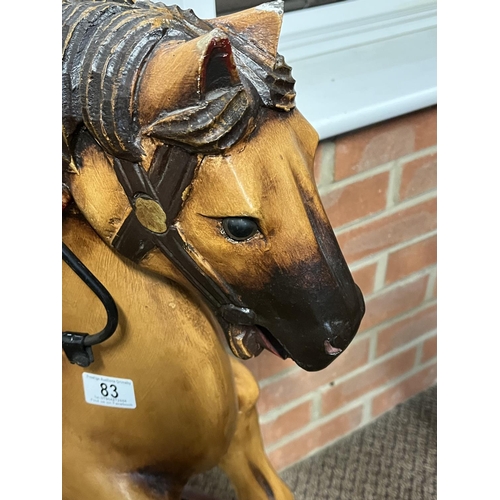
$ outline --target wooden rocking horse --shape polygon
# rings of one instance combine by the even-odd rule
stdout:
[[[283,358],[290,357],[302,368],[311,371],[324,369],[342,353],[355,335],[364,312],[363,298],[350,274],[321,203],[311,171],[318,135],[294,107],[294,79],[277,49],[284,2],[276,1],[226,17],[202,21],[190,11],[147,1],[62,1],[63,151],[63,496],[64,500],[179,499],[190,476],[220,465],[233,483],[239,500],[290,499],[294,497],[273,469],[264,453],[255,406],[259,391],[255,379],[237,358],[248,359],[266,349]]]

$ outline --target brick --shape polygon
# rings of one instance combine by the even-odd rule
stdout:
[[[415,127],[416,134],[415,141],[415,147],[416,151],[437,145],[437,106],[433,106],[412,114],[413,118]]]
[[[339,384],[334,386],[323,394],[322,401],[322,414],[325,415],[334,411],[375,389],[408,372],[414,367],[417,349],[414,347],[390,358],[358,374]]]
[[[437,154],[434,153],[403,164],[402,168],[399,195],[400,200],[408,199],[436,188],[437,182]]]
[[[377,342],[376,357],[384,355],[401,346],[416,339],[420,336],[425,334],[437,328],[437,307],[435,304],[418,312],[413,314],[406,318],[397,322],[386,328],[379,331],[377,337]]]
[[[369,354],[369,339],[367,338],[358,341],[348,347],[329,367],[317,372],[295,371],[282,378],[262,387],[260,391],[260,397],[257,403],[259,414],[263,416],[267,412],[274,408],[290,402],[315,390],[319,387],[331,382],[337,378],[367,363]]]
[[[423,344],[423,347],[421,363],[424,363],[436,357],[437,355],[437,336],[433,336],[425,341]]]
[[[366,300],[366,311],[361,323],[359,332],[365,331],[387,320],[395,317],[418,306],[424,301],[428,279],[428,275],[425,275],[412,281],[382,292]]]
[[[432,107],[396,118],[340,136],[336,139],[335,166],[335,180],[339,180],[399,158],[418,150],[432,146],[437,143],[436,126],[437,117],[436,108]]]
[[[362,407],[357,407],[324,423],[268,454],[268,456],[273,466],[279,471],[303,458],[308,454],[317,449],[322,448],[330,444],[335,440],[351,432],[360,426],[362,418]]]
[[[261,429],[263,440],[266,447],[276,442],[287,435],[292,433],[306,426],[311,421],[311,409],[312,403],[311,401],[307,401],[285,412],[272,421],[261,424]]]
[[[425,368],[413,375],[401,381],[396,385],[386,390],[372,399],[372,418],[376,417],[389,410],[413,396],[435,384],[437,376],[437,367],[435,363],[434,365]]]
[[[385,280],[385,284],[390,284],[418,271],[436,263],[437,259],[437,236],[435,235],[426,239],[410,245],[396,251],[389,253],[388,257]]]
[[[339,244],[348,263],[358,260],[414,238],[418,236],[435,230],[437,225],[436,208],[436,197],[405,209],[401,209],[393,214],[380,217],[355,228],[336,234]]]
[[[322,197],[323,204],[331,223],[334,228],[375,213],[385,209],[386,205],[387,192],[389,183],[389,172],[382,173],[341,187],[334,187],[334,189]]]
[[[374,264],[367,265],[350,272],[352,275],[356,284],[359,286],[365,297],[370,294],[374,291],[375,278],[377,267],[377,263],[372,263]]]
[[[338,138],[336,142],[335,169],[335,180],[340,180],[397,159],[415,151],[415,130],[411,123],[401,119],[394,119],[344,135]]]
[[[245,366],[251,371],[255,378],[259,381],[265,380],[267,378],[290,369],[296,366],[295,362],[291,359],[284,360],[266,350],[265,350],[256,357],[244,361]]]

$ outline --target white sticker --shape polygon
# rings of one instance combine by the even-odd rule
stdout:
[[[133,382],[132,380],[85,373],[82,374],[86,402],[90,404],[120,408],[125,408],[132,409],[136,408],[136,403]]]

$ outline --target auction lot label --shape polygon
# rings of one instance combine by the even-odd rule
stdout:
[[[128,379],[118,378],[92,374],[84,372],[82,375],[86,402],[90,404],[120,408],[132,409],[136,408],[136,402],[133,381]]]

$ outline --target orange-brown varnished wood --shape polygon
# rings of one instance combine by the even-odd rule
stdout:
[[[138,108],[142,124],[150,123],[160,111],[171,111],[180,102],[188,103],[199,97],[201,93],[199,75],[203,57],[210,39],[210,35],[206,35],[202,44],[198,38],[188,42],[170,41],[160,44],[156,49],[144,70],[138,102]],[[168,86],[159,83],[165,80],[165,75],[168,75]]]
[[[193,258],[209,263],[215,279],[221,274],[232,285],[244,280],[246,285],[260,288],[271,279],[271,273],[277,269],[285,269],[301,261],[306,261],[318,252],[316,236],[306,215],[300,191],[305,191],[313,199],[318,197],[315,184],[308,168],[312,163],[318,140],[317,134],[298,111],[294,110],[283,117],[281,112],[273,111],[266,112],[259,127],[248,142],[236,145],[223,156],[206,156],[192,185],[189,198],[177,224],[182,233],[187,235]],[[222,229],[220,219],[232,216],[247,216],[258,220],[262,232],[244,244],[220,237]],[[249,261],[252,261],[252,272],[248,273]],[[254,257],[257,253],[259,257],[257,263]]]
[[[237,424],[234,436],[227,452],[220,462],[220,467],[225,471],[235,488],[239,500],[270,500],[269,492],[273,493],[275,500],[293,500],[293,495],[275,472],[267,457],[263,453],[263,445],[257,411],[255,407],[259,394],[259,390],[256,380],[248,369],[239,361],[231,358],[231,363],[237,390],[239,406]]]
[[[257,8],[245,11],[239,12],[226,16],[222,16],[211,20],[212,24],[223,29],[229,29],[248,40],[252,42],[263,51],[262,57],[268,65],[272,66],[275,61],[282,21],[282,10],[273,9]]]
[[[71,195],[76,202],[81,212],[86,216],[87,220],[96,230],[103,239],[110,243],[130,212],[131,208],[123,188],[120,184],[113,169],[113,158],[95,145],[91,145],[82,154],[82,162],[88,167],[79,171],[77,175],[70,176]]]
[[[67,500],[106,500],[126,498],[140,499],[157,497],[133,475],[138,471],[152,469],[171,485],[167,498],[177,498],[190,475],[209,469],[219,463],[231,445],[231,454],[245,454],[250,435],[241,436],[255,410],[258,387],[249,371],[230,358],[221,343],[221,335],[213,321],[190,295],[175,283],[125,262],[103,243],[89,226],[77,218],[67,217],[63,226],[63,241],[71,248],[78,251],[80,259],[101,279],[116,301],[120,316],[118,329],[111,339],[94,349],[95,362],[87,369],[71,365],[63,355],[63,497]],[[63,264],[63,330],[68,331],[99,331],[105,323],[105,313],[97,298],[67,266]],[[122,409],[91,405],[85,402],[82,378],[83,372],[130,379],[134,382],[137,409]],[[254,421],[256,443],[248,451],[254,467],[260,468],[262,462],[264,475],[272,485],[277,499],[290,497],[289,491],[269,465],[263,451],[258,425]],[[243,495],[240,499],[261,498],[261,493],[253,489],[253,496]],[[245,464],[241,459],[231,466],[236,469]],[[247,477],[251,485],[255,482],[254,475]]]
[[[64,240],[70,248],[78,249],[80,257],[99,276],[116,301],[120,315],[119,327],[112,339],[94,349],[95,362],[86,369],[71,364],[63,356],[63,460],[66,471],[79,466],[88,459],[93,471],[123,479],[130,473],[148,467],[157,468],[181,485],[193,473],[215,466],[227,448],[234,431],[237,407],[235,389],[229,360],[210,321],[180,288],[161,278],[141,272],[134,266],[127,264],[102,243],[89,227],[77,220],[68,219],[64,225]],[[63,268],[63,330],[68,331],[99,331],[105,322],[105,314],[97,299],[76,275],[64,263]],[[137,409],[119,409],[86,404],[83,393],[82,372],[130,379],[134,381]],[[82,482],[77,499],[84,499],[87,491],[91,491],[88,474],[84,479],[72,474],[65,477],[65,487],[75,492],[74,482]],[[96,490],[89,498],[95,498]]]
[[[345,263],[318,195],[312,172],[318,134],[295,108],[292,71],[277,52],[284,2],[275,1],[241,13],[206,21],[176,7],[148,3],[63,0],[63,131],[63,241],[111,293],[118,309],[118,327],[110,338],[92,347],[94,360],[86,369],[71,363],[63,353],[63,500],[179,500],[189,477],[219,465],[229,476],[240,500],[293,500],[293,495],[274,470],[264,452],[256,406],[260,387],[241,361],[268,350],[313,372],[329,365],[352,341],[364,311],[362,298]],[[62,332],[98,333],[107,321],[101,302],[67,264],[63,263]],[[126,409],[86,403],[82,375],[86,373],[133,380],[136,407]],[[229,235],[228,222],[253,228],[250,237]]]

